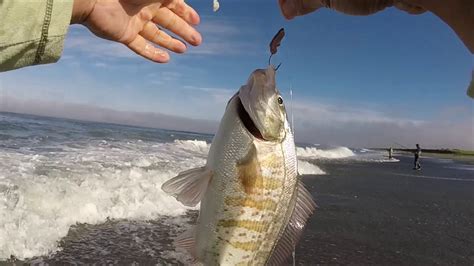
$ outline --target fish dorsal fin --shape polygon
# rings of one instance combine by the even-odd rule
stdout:
[[[308,219],[312,214],[317,206],[313,200],[311,195],[304,186],[302,182],[299,179],[297,189],[296,202],[289,221],[279,239],[278,242],[274,248],[271,256],[267,262],[267,265],[283,265],[292,253],[301,236],[306,223]]]
[[[178,201],[187,206],[194,206],[198,204],[201,200],[207,188],[212,177],[212,171],[205,167],[201,167],[192,169],[182,172],[177,176],[169,180],[162,185],[162,190],[171,195],[175,197]]]

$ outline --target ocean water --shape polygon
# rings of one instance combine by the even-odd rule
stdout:
[[[213,135],[69,120],[7,113],[0,113],[0,262],[13,258],[30,262],[56,261],[65,262],[75,262],[79,259],[83,262],[116,263],[113,258],[132,263],[144,258],[143,262],[184,263],[191,260],[184,251],[175,250],[171,243],[178,233],[189,227],[195,218],[198,207],[194,208],[185,207],[159,189],[162,183],[184,170],[204,165]],[[332,160],[372,162],[387,162],[386,154],[378,151],[352,149],[345,147],[323,147],[315,145],[297,146],[300,175],[327,175],[317,164],[318,160]]]

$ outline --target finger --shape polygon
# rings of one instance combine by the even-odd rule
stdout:
[[[398,1],[394,3],[394,6],[399,9],[407,12],[407,13],[415,15],[423,13],[427,11],[423,8],[419,6],[413,5],[409,3],[407,3],[403,1]]]
[[[321,2],[325,5],[324,6],[335,10],[345,14],[354,15],[359,15],[364,16],[373,14],[393,5],[393,0],[361,0],[357,1],[349,0],[325,0]]]
[[[296,15],[297,12],[296,7],[293,1],[289,0],[279,0],[279,3],[280,9],[283,15],[286,19],[293,19]]]
[[[137,35],[137,36],[133,41],[126,45],[131,49],[131,50],[145,58],[151,60],[155,62],[164,63],[168,62],[170,59],[169,55],[167,52],[155,47],[144,39],[141,35]]]
[[[152,20],[155,23],[169,30],[174,33],[187,42],[196,46],[202,43],[202,38],[199,32],[198,32],[191,26],[180,17],[169,9],[164,7],[158,9],[154,12],[154,16]]]
[[[199,24],[200,20],[200,18],[197,12],[191,7],[184,2],[184,0],[175,0],[166,6],[167,7],[173,12],[183,19],[185,21],[190,24],[195,25]]]
[[[303,1],[305,0],[279,0],[279,3],[280,9],[283,15],[286,19],[293,19],[294,17],[304,15],[314,11],[322,7],[323,6],[319,0]]]
[[[160,46],[177,53],[184,53],[186,50],[186,45],[179,40],[175,39],[170,36],[165,32],[159,29],[155,24],[151,22],[147,22],[144,27],[144,28],[140,33],[145,39],[154,43]]]

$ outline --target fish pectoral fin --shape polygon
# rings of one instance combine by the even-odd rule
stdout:
[[[299,240],[308,219],[313,213],[317,206],[313,200],[311,195],[299,179],[297,189],[296,202],[290,218],[286,226],[277,243],[273,249],[272,254],[268,261],[268,265],[283,265],[291,254]]]
[[[162,190],[171,195],[175,197],[178,201],[187,206],[194,206],[198,204],[201,200],[207,188],[212,177],[212,171],[205,166],[201,167],[192,169],[182,172],[177,176],[169,180],[162,185]]]
[[[195,227],[193,226],[192,228],[186,231],[177,237],[174,242],[176,246],[184,249],[189,252],[189,254],[194,258],[192,259],[196,260],[196,250],[195,231]]]

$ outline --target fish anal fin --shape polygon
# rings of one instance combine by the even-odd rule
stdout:
[[[203,197],[212,178],[212,171],[205,167],[195,168],[182,172],[177,176],[169,180],[162,185],[162,190],[171,195],[175,197],[178,201],[187,206],[194,206],[198,204]]]
[[[273,250],[271,256],[267,262],[267,265],[283,265],[292,253],[301,236],[307,221],[317,207],[310,194],[301,181],[298,180],[296,200],[295,205],[288,223],[285,228]]]
[[[192,228],[186,231],[177,237],[174,242],[175,246],[181,248],[185,249],[192,257],[194,261],[192,262],[197,262],[196,244],[195,235],[195,227],[192,227]]]

